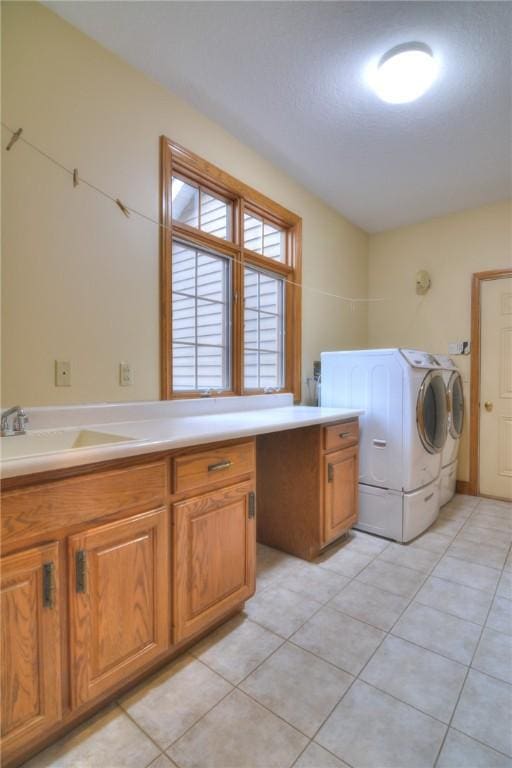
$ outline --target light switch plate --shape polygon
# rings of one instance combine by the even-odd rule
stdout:
[[[55,386],[71,386],[71,365],[70,361],[65,361],[55,360]]]
[[[119,362],[119,382],[120,386],[131,386],[133,383],[133,368],[129,362]]]

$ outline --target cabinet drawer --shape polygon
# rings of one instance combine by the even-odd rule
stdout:
[[[341,423],[324,428],[324,450],[340,449],[357,443],[359,439],[359,425],[357,420]]]
[[[199,453],[195,453],[174,459],[174,493],[180,493],[223,480],[230,481],[235,477],[253,472],[255,468],[255,454],[254,441],[241,444],[213,449]]]
[[[6,493],[3,498],[1,533],[4,546],[21,536],[35,538],[48,534],[54,531],[102,517],[124,510],[140,507],[156,507],[165,500],[167,483],[166,462],[144,464],[71,478]]]

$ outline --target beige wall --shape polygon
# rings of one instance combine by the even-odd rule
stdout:
[[[414,225],[371,236],[369,242],[369,295],[386,297],[386,301],[371,305],[369,312],[368,347],[397,346],[411,347],[447,354],[449,341],[470,340],[470,297],[472,273],[512,265],[512,203],[508,201],[430,220]],[[432,286],[426,296],[418,296],[415,291],[415,273],[424,268],[431,274]],[[459,479],[468,480],[468,445],[466,428],[463,438],[459,466]],[[455,357],[462,372],[468,396],[470,357]]]
[[[511,203],[502,203],[440,218],[369,237],[247,147],[177,97],[139,73],[37,3],[6,3],[2,7],[2,119],[13,127],[23,126],[25,135],[83,175],[150,216],[158,218],[158,136],[164,133],[303,216],[304,285],[344,295],[385,297],[385,302],[355,308],[305,289],[303,296],[303,377],[310,374],[312,362],[322,349],[392,346],[410,346],[446,353],[448,342],[470,338],[470,282],[472,272],[511,264]],[[111,203],[81,185],[74,191],[69,177],[19,143],[11,153],[3,153],[3,264],[2,403],[21,401],[24,405],[158,398],[158,234],[154,226],[134,217],[128,221]],[[73,387],[54,387],[54,359],[71,359]],[[424,298],[415,294],[414,277],[417,269],[427,269],[432,275],[432,288]],[[134,386],[122,388],[118,386],[118,362],[127,359],[134,366]],[[463,443],[459,478],[467,478],[467,438]],[[470,358],[457,358],[467,383]],[[3,147],[10,137],[3,131]]]
[[[11,153],[3,153],[3,403],[46,404],[159,398],[158,305],[158,235],[156,226],[134,217],[127,221],[115,206],[82,185],[73,191],[70,177],[18,143]],[[12,127],[23,126],[24,135],[101,187],[154,218],[158,218],[158,137],[164,133],[303,217],[304,285],[346,295],[365,296],[367,289],[367,236],[213,122],[36,3],[3,3],[2,58],[3,74],[2,119]],[[367,314],[364,305],[352,312],[348,306],[305,289],[303,297],[303,371],[305,377],[322,349],[364,346],[367,336]],[[54,387],[54,359],[72,360],[72,387]],[[124,359],[134,366],[134,386],[122,388],[118,386],[118,363]],[[3,131],[3,147],[10,136]]]

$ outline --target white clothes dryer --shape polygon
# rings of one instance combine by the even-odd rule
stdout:
[[[408,541],[416,537],[436,519],[439,509],[439,482],[441,466],[441,453],[445,445],[448,427],[446,390],[440,364],[435,357],[425,352],[403,349],[378,349],[341,352],[324,352],[321,356],[321,405],[328,407],[353,407],[365,411],[360,418],[360,459],[359,496],[360,502],[358,528],[399,541]]]
[[[464,422],[464,397],[462,377],[457,367],[450,357],[443,355],[436,355],[443,368],[442,372],[447,392],[448,416],[448,428],[447,439],[441,457],[440,504],[442,506],[450,501],[455,494],[459,448]]]

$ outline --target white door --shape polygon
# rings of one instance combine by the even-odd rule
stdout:
[[[480,431],[479,488],[481,494],[512,500],[512,277],[481,281],[481,350],[480,373]]]

